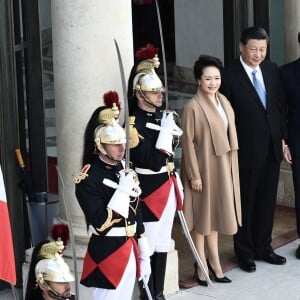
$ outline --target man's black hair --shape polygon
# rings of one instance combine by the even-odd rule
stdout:
[[[252,26],[254,27],[250,27],[244,30],[241,35],[240,42],[244,45],[246,45],[248,43],[249,39],[262,40],[266,40],[267,42],[269,41],[269,37],[267,33],[264,28],[256,26]]]

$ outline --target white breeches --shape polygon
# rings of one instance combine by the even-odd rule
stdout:
[[[117,288],[115,289],[111,289],[95,288],[93,292],[93,300],[131,300],[133,292],[135,282],[136,278],[136,260],[133,248],[132,249],[131,254],[125,271],[121,280]]]
[[[167,204],[163,213],[159,221],[153,222],[144,222],[145,229],[148,242],[150,247],[151,255],[155,252],[168,252],[170,247],[171,239],[172,228],[177,205],[174,187],[173,183],[172,185]]]

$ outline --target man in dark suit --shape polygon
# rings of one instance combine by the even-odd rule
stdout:
[[[251,27],[243,31],[240,41],[240,58],[224,69],[221,92],[227,96],[235,112],[239,147],[239,170],[241,190],[242,218],[242,224],[234,238],[234,248],[240,268],[248,272],[254,272],[256,268],[255,259],[263,260],[271,264],[281,265],[287,262],[285,258],[276,254],[271,247],[273,224],[280,167],[284,142],[284,107],[279,70],[275,63],[265,60],[269,38],[265,30],[259,27]]]
[[[288,162],[291,163],[291,162],[295,195],[295,205],[296,215],[297,233],[300,238],[300,57],[298,59],[285,65],[280,68],[281,77],[286,99],[288,115],[287,116],[288,140],[288,145],[285,150],[285,151],[288,156]],[[296,251],[296,257],[300,260],[300,244]],[[300,47],[300,31],[298,34],[298,42]]]

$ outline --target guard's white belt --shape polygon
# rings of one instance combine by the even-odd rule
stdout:
[[[136,173],[143,175],[159,174],[162,173],[168,172],[168,170],[166,166],[164,166],[158,171],[154,171],[150,169],[136,168],[135,169]]]
[[[136,231],[136,224],[125,227],[114,227],[109,230],[106,234],[105,236],[126,236],[130,237],[135,235]],[[93,234],[98,235],[100,234],[95,230],[93,226],[90,226],[90,229]]]

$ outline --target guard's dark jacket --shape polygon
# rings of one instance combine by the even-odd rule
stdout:
[[[138,207],[139,199],[131,199],[128,219],[126,219],[109,208],[107,206],[115,190],[103,184],[103,179],[106,178],[118,183],[119,179],[119,171],[123,169],[121,162],[114,165],[107,164],[100,159],[90,165],[86,165],[78,176],[75,177],[76,187],[76,196],[83,211],[88,225],[92,226],[94,232],[91,236],[84,262],[81,284],[90,287],[113,289],[117,287],[125,270],[130,253],[133,245],[137,248],[136,239],[140,238],[145,231],[142,221],[142,216]],[[110,229],[117,227],[127,227],[136,223],[136,233],[134,237],[122,236],[106,236]]]
[[[142,190],[141,199],[141,206],[143,214],[143,221],[146,222],[158,221],[167,202],[169,190],[170,189],[171,185],[169,180],[175,179],[175,168],[169,175],[168,172],[158,173],[154,174],[159,171],[169,163],[173,163],[173,158],[174,157],[155,148],[155,146],[159,133],[160,132],[146,127],[147,122],[159,125],[162,117],[163,112],[157,109],[155,113],[148,112],[136,107],[132,115],[135,115],[135,126],[139,133],[142,137],[137,147],[131,149],[130,158],[135,168],[148,169],[154,172],[146,175],[141,174],[137,171],[140,182],[140,186]]]

